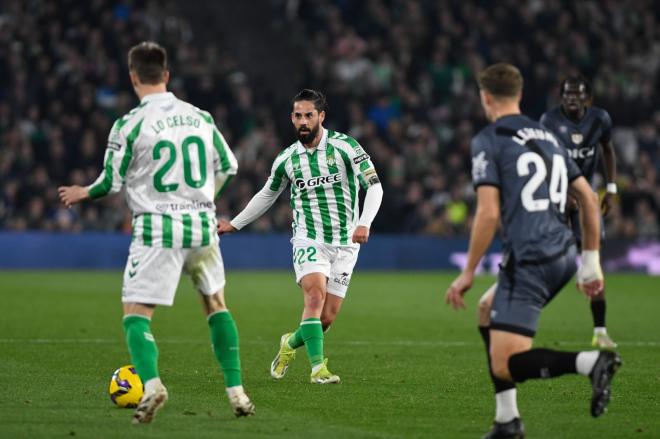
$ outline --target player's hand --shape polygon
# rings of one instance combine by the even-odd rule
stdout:
[[[582,255],[582,264],[579,269],[576,276],[578,290],[581,291],[590,298],[591,298],[597,295],[603,290],[604,286],[603,275],[599,259],[599,252],[596,250],[583,250]]]
[[[365,226],[358,226],[355,230],[352,237],[352,242],[355,243],[364,244],[368,242],[369,236],[369,228]]]
[[[601,204],[601,210],[604,217],[607,217],[611,210],[613,202],[613,194],[608,192],[607,191],[603,197]]]
[[[80,202],[89,198],[88,190],[84,187],[77,185],[71,186],[62,186],[58,187],[58,191],[59,197],[61,201],[66,207],[70,207]]]
[[[578,282],[577,286],[578,290],[584,293],[587,297],[592,298],[599,295],[602,291],[604,287],[604,281],[601,279],[595,280],[590,282],[582,283]]]
[[[221,218],[218,222],[217,228],[217,232],[220,236],[226,233],[232,233],[238,231],[235,227],[231,225],[229,221],[222,219]]]
[[[473,282],[473,273],[463,271],[452,283],[446,292],[445,299],[445,303],[451,305],[456,310],[466,307],[463,298],[463,297],[471,287]]]
[[[567,198],[566,207],[567,211],[573,211],[578,210],[579,206],[576,198],[568,194]]]

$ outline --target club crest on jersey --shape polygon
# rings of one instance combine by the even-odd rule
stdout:
[[[581,144],[584,139],[584,136],[580,133],[572,133],[571,135],[571,139],[574,144]]]
[[[488,161],[485,156],[485,151],[481,151],[481,152],[472,158],[472,180],[476,181],[486,177],[486,173],[488,165]]]
[[[336,161],[334,156],[331,156],[327,158],[327,165],[330,167],[332,167],[336,165]]]
[[[321,176],[313,177],[308,179],[298,178],[294,181],[294,185],[300,190],[326,186],[326,185],[330,185],[341,181],[341,174],[338,173],[325,176]]]

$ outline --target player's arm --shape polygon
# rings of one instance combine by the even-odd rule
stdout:
[[[256,194],[253,197],[243,210],[230,221],[223,220],[219,220],[217,230],[220,235],[227,233],[232,233],[240,230],[260,217],[271,207],[287,185],[288,181],[284,168],[286,160],[276,160],[273,165],[270,177],[262,189]]]
[[[600,237],[600,217],[597,197],[595,197],[592,189],[585,178],[581,176],[571,181],[570,192],[577,199],[580,206],[579,210],[582,235],[582,264],[577,274],[577,278],[578,288],[589,296],[597,295],[604,287],[602,272],[599,259]]]
[[[475,215],[471,231],[467,264],[463,271],[450,286],[446,293],[445,302],[457,309],[466,307],[462,296],[471,288],[475,272],[481,259],[487,250],[493,238],[498,226],[500,217],[500,178],[498,168],[495,163],[497,155],[494,151],[495,147],[486,136],[478,135],[472,141],[471,147],[472,161],[472,177],[473,183],[476,188],[477,204]]]
[[[601,141],[601,146],[603,151],[603,155],[607,176],[607,181],[606,192],[602,200],[601,206],[604,216],[608,215],[612,206],[612,199],[617,192],[616,177],[617,177],[616,170],[616,156],[614,146],[611,140]]]
[[[128,147],[126,139],[122,133],[119,125],[120,119],[115,122],[109,136],[107,146],[104,157],[104,164],[102,172],[98,177],[91,185],[84,187],[78,185],[66,186],[60,186],[58,189],[59,196],[61,201],[65,206],[70,207],[85,200],[101,198],[107,195],[118,192],[123,185],[126,173],[132,157],[132,151],[128,151]],[[140,121],[134,129],[138,136],[141,123]]]
[[[603,151],[603,155],[606,173],[607,184],[606,191],[601,204],[602,211],[604,216],[607,216],[611,210],[613,197],[617,193],[616,176],[616,158],[614,146],[611,139],[612,123],[611,116],[604,110],[601,116],[602,128],[602,133],[599,142]]]
[[[237,174],[238,164],[234,155],[223,136],[217,128],[213,125],[213,142],[215,154],[214,159],[214,166],[215,188],[216,198],[222,194],[233,177]]]
[[[463,297],[472,285],[474,274],[482,258],[485,254],[492,241],[498,226],[500,218],[500,196],[498,187],[489,185],[482,185],[477,188],[477,206],[471,232],[466,266],[461,274],[451,285],[446,294],[446,303],[452,305],[454,309],[465,308]]]
[[[363,209],[352,237],[352,242],[362,244],[367,243],[369,238],[371,224],[375,218],[382,202],[383,192],[382,186],[374,166],[369,156],[358,143],[353,140],[356,143],[345,149],[342,149],[342,154],[346,154],[353,172],[358,176],[358,180],[362,188],[366,191],[363,205]]]

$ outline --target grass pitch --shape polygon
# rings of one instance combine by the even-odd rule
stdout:
[[[494,281],[490,277],[479,278],[468,296],[468,312],[454,312],[443,304],[444,291],[454,275],[410,272],[356,272],[341,314],[325,340],[330,369],[342,377],[341,385],[319,386],[308,384],[309,366],[303,349],[284,379],[278,382],[269,377],[269,367],[281,334],[296,329],[302,307],[302,296],[289,272],[229,272],[226,296],[240,332],[245,387],[257,406],[257,416],[235,420],[224,395],[222,378],[210,349],[208,329],[189,279],[182,279],[174,308],[158,308],[152,326],[160,351],[160,371],[171,397],[152,425],[131,426],[131,410],[115,408],[106,393],[112,371],[130,362],[121,331],[120,272],[0,272],[0,385],[0,438],[82,437],[224,438],[476,438],[488,429],[494,413],[492,386],[487,375],[485,355],[475,322],[475,304],[481,293]],[[637,275],[610,275],[608,281],[608,330],[619,345],[624,365],[615,379],[609,413],[598,419],[589,417],[590,385],[586,377],[574,376],[526,383],[518,387],[519,405],[530,438],[587,438],[660,437],[660,279]],[[588,302],[570,286],[543,312],[535,345],[570,350],[588,349],[592,329]]]

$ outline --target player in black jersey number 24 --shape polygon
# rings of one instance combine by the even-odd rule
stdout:
[[[590,186],[557,138],[537,122],[520,114],[519,103],[521,98],[523,81],[519,69],[509,64],[496,64],[479,73],[478,80],[482,105],[491,124],[472,139],[472,176],[477,194],[477,208],[471,232],[466,268],[446,291],[446,302],[456,309],[465,307],[463,296],[471,288],[475,270],[490,244],[501,219],[503,234],[503,261],[495,290],[487,327],[480,328],[487,352],[490,372],[496,395],[496,413],[494,425],[485,438],[524,438],[524,431],[516,401],[516,384],[531,379],[555,377],[566,374],[580,374],[589,377],[592,386],[591,415],[597,417],[604,413],[610,398],[610,385],[612,377],[621,363],[620,357],[612,351],[565,352],[548,349],[531,348],[541,310],[570,280],[576,271],[576,250],[571,232],[563,223],[568,190],[579,204],[583,238],[582,249],[582,265],[577,273],[578,288],[591,298],[603,289],[603,277],[599,261],[600,223],[598,203]]]

